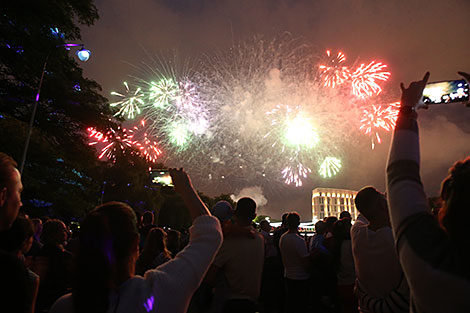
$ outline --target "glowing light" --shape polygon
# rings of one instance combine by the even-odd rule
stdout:
[[[372,136],[372,149],[374,149],[376,141],[379,145],[382,141],[378,131],[382,130],[388,132],[392,131],[395,128],[400,106],[400,102],[396,102],[386,105],[373,105],[369,108],[363,109],[363,113],[362,117],[360,121],[360,130],[364,132],[364,134]]]
[[[330,178],[334,176],[338,173],[342,166],[341,160],[335,157],[326,157],[320,166],[319,173],[323,178]]]
[[[285,138],[290,145],[301,146],[305,147],[310,148],[316,145],[319,141],[319,137],[316,131],[313,127],[308,119],[298,116],[292,120],[287,122],[287,127],[285,135]]]
[[[119,126],[115,129],[111,128],[104,134],[91,127],[87,129],[89,135],[90,141],[89,145],[105,144],[101,150],[98,158],[101,159],[105,158],[114,162],[116,161],[116,153],[124,153],[126,149],[132,146],[132,142],[129,137],[125,130]]]
[[[285,180],[285,183],[290,185],[291,184],[295,184],[296,187],[299,187],[303,185],[302,180],[304,177],[305,179],[310,172],[311,174],[311,169],[307,167],[300,163],[295,167],[289,166],[285,167],[282,171],[282,176]]]
[[[173,79],[162,78],[157,82],[151,82],[149,90],[149,99],[153,104],[155,108],[165,108],[165,106],[170,105],[171,102],[175,100],[178,95],[178,86]]]
[[[144,105],[143,94],[141,91],[141,88],[137,88],[134,92],[131,92],[127,83],[128,82],[124,82],[125,90],[125,95],[117,92],[111,92],[111,95],[117,96],[122,99],[118,101],[110,104],[111,107],[120,106],[119,111],[114,116],[127,116],[128,119],[133,119],[137,115],[141,113],[140,105]]]
[[[327,50],[326,53],[328,58],[324,64],[319,65],[320,75],[324,82],[324,86],[334,88],[348,80],[350,76],[350,72],[348,67],[341,65],[346,59],[345,55],[341,51],[336,55],[331,54],[330,50]]]
[[[189,139],[189,131],[187,125],[181,122],[173,122],[170,127],[169,132],[170,142],[175,145],[181,148],[182,148],[188,143]]]
[[[140,124],[128,130],[130,137],[132,145],[137,149],[140,155],[148,161],[155,163],[159,157],[162,153],[158,146],[157,142],[151,139],[147,132],[145,130],[145,120],[141,120]]]
[[[91,54],[90,50],[89,50],[82,48],[76,52],[77,57],[82,61],[85,62],[90,58]]]
[[[388,66],[379,62],[372,61],[368,65],[362,64],[357,68],[351,76],[352,81],[353,93],[360,98],[364,98],[369,97],[375,94],[379,94],[382,90],[381,86],[376,81],[387,81],[391,73],[383,70]]]

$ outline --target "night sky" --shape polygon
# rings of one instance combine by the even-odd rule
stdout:
[[[365,0],[342,1],[320,0],[163,0],[96,0],[100,18],[93,27],[82,29],[82,41],[92,52],[92,58],[83,65],[85,75],[101,84],[103,88],[103,94],[109,98],[110,91],[120,89],[124,80],[135,71],[135,65],[139,65],[151,56],[174,50],[186,57],[195,57],[226,49],[235,44],[260,34],[266,38],[274,38],[288,32],[291,36],[301,38],[320,51],[330,49],[344,51],[351,59],[379,60],[389,65],[392,76],[384,87],[399,99],[399,83],[421,78],[425,71],[431,71],[431,81],[458,79],[457,70],[470,72],[470,1],[466,0],[420,0],[403,1]],[[374,185],[383,190],[385,186],[384,172],[390,137],[386,135],[383,143],[374,150],[366,149],[359,154],[352,154],[346,166],[347,170],[335,179],[325,180],[314,176],[301,189],[285,186],[260,189],[256,181],[243,187],[235,183],[231,193],[238,194],[242,188],[253,187],[244,194],[254,196],[259,204],[264,204],[260,212],[276,217],[289,210],[297,210],[305,221],[311,218],[311,190],[316,187],[332,187],[358,189],[365,185]],[[450,165],[456,160],[470,154],[470,109],[458,104],[435,107],[420,113],[421,139],[422,177],[428,196],[437,195],[440,183]],[[213,194],[212,190],[202,190],[206,193]]]

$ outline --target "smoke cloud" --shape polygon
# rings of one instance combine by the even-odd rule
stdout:
[[[259,215],[270,214],[267,212],[263,212],[263,207],[267,205],[268,201],[264,195],[263,192],[262,188],[258,186],[254,186],[252,187],[247,187],[240,190],[237,195],[231,195],[231,199],[236,202],[240,199],[246,197],[248,197],[252,199],[256,202],[257,206],[257,214]]]
[[[385,87],[395,98],[399,98],[399,82],[406,83],[421,77],[426,70],[431,71],[431,81],[457,79],[456,70],[470,72],[468,13],[470,9],[470,0],[411,0],[407,1],[371,0],[338,1],[322,0],[231,0],[221,1],[211,0],[98,0],[97,4],[101,18],[90,28],[82,28],[83,41],[93,54],[89,61],[83,65],[85,74],[102,85],[104,96],[120,87],[127,77],[134,74],[134,66],[148,59],[147,50],[150,55],[176,50],[184,56],[195,57],[226,49],[239,42],[257,35],[273,38],[285,32],[301,38],[321,51],[328,49],[343,51],[352,62],[362,62],[373,59],[387,63],[392,74],[390,81]],[[343,161],[343,168],[339,175],[328,180],[314,176],[300,188],[280,187],[274,184],[271,189],[262,190],[259,186],[242,189],[235,198],[246,196],[254,198],[262,209],[268,211],[270,216],[277,217],[289,210],[297,210],[305,220],[311,217],[311,190],[317,187],[337,187],[357,190],[365,185],[374,185],[381,190],[385,189],[385,167],[391,135],[383,135],[383,143],[372,150],[367,142],[359,142]],[[437,195],[440,182],[453,162],[470,154],[470,109],[462,106],[441,106],[432,108],[420,114],[422,165],[422,178],[428,196]],[[278,72],[274,70],[266,83],[266,87],[275,89],[281,82]]]

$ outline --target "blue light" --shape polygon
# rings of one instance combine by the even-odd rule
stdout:
[[[50,28],[51,31],[51,35],[52,33],[53,37],[58,38],[62,38],[62,39],[64,38],[64,34],[60,32],[60,30],[56,27],[54,28]]]
[[[81,61],[86,62],[89,58],[91,54],[92,53],[88,50],[83,48],[83,49],[78,50],[76,53],[77,56]]]

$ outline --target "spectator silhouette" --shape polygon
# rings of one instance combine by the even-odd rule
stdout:
[[[155,269],[147,271],[144,277],[134,275],[135,263],[138,256],[139,235],[135,213],[127,204],[116,202],[105,203],[90,212],[81,225],[80,246],[76,261],[75,281],[72,293],[60,298],[52,307],[51,312],[131,312],[167,312],[182,313],[186,312],[191,297],[201,281],[222,241],[222,234],[218,220],[212,217],[194,189],[188,176],[183,170],[170,169],[175,191],[180,193],[193,219],[190,243],[175,258]]]
[[[22,261],[15,256],[5,251],[0,246],[0,291],[0,304],[3,312],[29,312],[30,308],[30,304],[31,286],[28,279],[28,272]],[[16,168],[17,164],[10,156],[0,152],[0,237],[4,232],[9,230],[17,217],[19,210],[22,205],[21,200],[21,194],[23,187],[21,181],[21,176],[19,172]]]
[[[33,225],[27,217],[18,216],[9,230],[0,234],[0,245],[4,251],[8,252],[23,262],[25,261],[25,255],[31,248],[33,240],[34,230]],[[28,300],[29,312],[35,312],[35,306],[39,283],[39,276],[27,268],[30,288],[29,291]]]
[[[300,217],[298,213],[294,212],[288,214],[286,219],[288,231],[282,235],[279,245],[284,267],[284,273],[286,288],[286,312],[306,312],[308,307],[308,301],[310,294],[309,283],[310,271],[310,256],[304,239],[298,233],[298,227],[300,224]]]
[[[154,216],[153,212],[150,211],[146,211],[142,216],[142,226],[140,230],[140,249],[142,250],[144,246],[145,242],[150,231],[152,229],[157,226],[154,223]]]
[[[155,268],[171,259],[171,255],[170,251],[166,248],[166,239],[167,235],[165,231],[160,228],[156,227],[151,229],[148,235],[142,251],[136,263],[136,268],[135,273],[138,275],[144,275],[145,272],[150,269]]]
[[[442,182],[441,193],[443,204],[439,214],[439,222],[431,215],[420,177],[420,158],[419,135],[416,110],[429,76],[427,72],[422,80],[411,83],[407,89],[401,84],[402,93],[401,106],[394,133],[387,166],[387,193],[389,204],[389,212],[399,259],[411,290],[411,312],[470,312],[470,303],[468,299],[470,288],[470,251],[468,247],[468,221],[470,217],[470,158],[455,163],[449,172],[449,176]],[[460,74],[470,81],[470,75],[465,73]]]
[[[355,204],[360,216],[351,229],[351,235],[355,268],[357,276],[356,291],[359,301],[360,312],[382,313],[403,312],[409,312],[409,289],[396,253],[388,213],[388,206],[384,195],[372,187],[363,187],[355,197]]]
[[[214,261],[207,278],[208,282],[211,283],[219,269],[222,269],[226,277],[229,289],[229,293],[224,307],[223,312],[239,312],[254,313],[257,309],[257,303],[260,292],[263,265],[264,261],[264,239],[258,232],[254,232],[254,236],[239,235],[227,236],[224,238],[224,242]],[[241,198],[237,203],[236,208],[234,213],[236,221],[236,225],[247,230],[253,231],[251,224],[256,215],[256,203],[250,198]]]
[[[48,221],[43,225],[43,229],[41,237],[43,244],[42,248],[34,258],[33,270],[40,276],[40,285],[37,300],[37,309],[40,311],[47,311],[56,300],[63,295],[69,292],[72,285],[72,254],[64,248],[67,238],[67,229],[64,223],[56,218]]]

